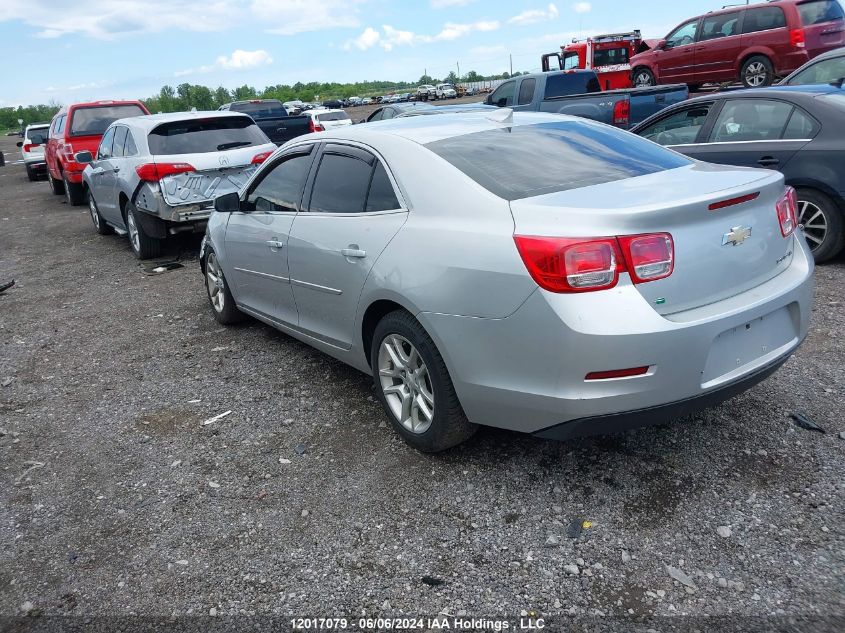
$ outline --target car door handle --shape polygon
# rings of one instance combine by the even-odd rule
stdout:
[[[91,173],[94,175],[99,175],[103,173],[105,171],[101,168],[93,168]]]
[[[112,172],[117,173],[121,171],[122,170],[118,167],[112,169]]]
[[[764,167],[775,166],[779,164],[779,159],[769,156],[763,156],[758,162],[759,165]]]
[[[268,246],[272,249],[280,249],[284,247],[285,245],[284,243],[277,240],[267,240],[266,242]]]
[[[362,258],[366,257],[366,251],[355,248],[345,248],[341,250],[341,254],[345,257],[350,258]]]

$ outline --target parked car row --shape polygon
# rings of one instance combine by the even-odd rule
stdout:
[[[33,124],[26,127],[23,134],[23,140],[17,143],[17,146],[21,148],[22,156],[29,181],[34,181],[43,175],[46,175],[47,171],[45,156],[45,147],[49,134],[50,124]]]

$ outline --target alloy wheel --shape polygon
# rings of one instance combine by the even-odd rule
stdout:
[[[93,198],[89,192],[89,209],[95,228],[100,229],[100,219],[96,204]]]
[[[799,214],[799,224],[803,225],[805,235],[812,251],[818,249],[824,241],[828,231],[828,222],[821,208],[817,205],[806,200],[798,200]]]
[[[765,65],[761,62],[752,62],[746,69],[745,77],[748,85],[754,87],[758,87],[765,84],[768,74]]]
[[[634,81],[635,87],[647,87],[651,86],[651,77],[647,73],[641,72],[636,75]]]
[[[139,231],[135,221],[134,215],[130,212],[127,215],[127,227],[129,238],[133,248],[136,252],[140,252],[140,242]]]
[[[434,393],[428,369],[421,355],[409,340],[398,334],[392,334],[385,337],[380,346],[378,357],[378,373],[381,387],[390,410],[403,427],[412,433],[419,434],[425,433],[431,426],[435,410]]]
[[[207,289],[210,301],[215,310],[219,313],[223,311],[225,304],[225,287],[222,272],[216,259],[216,256],[212,251],[208,256],[206,263],[206,271]]]

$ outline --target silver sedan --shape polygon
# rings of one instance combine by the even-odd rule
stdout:
[[[440,451],[466,440],[479,425],[490,425],[558,439],[609,432],[675,418],[726,399],[766,378],[796,350],[807,333],[811,305],[813,262],[795,218],[795,196],[778,172],[713,165],[695,161],[628,133],[583,119],[541,114],[480,111],[393,120],[301,137],[278,149],[239,192],[218,198],[202,245],[201,263],[214,316],[225,325],[249,314],[373,376],[376,391],[394,428],[411,445],[423,451]]]

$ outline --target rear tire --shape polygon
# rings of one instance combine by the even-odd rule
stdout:
[[[80,184],[73,183],[69,182],[66,175],[63,175],[63,185],[66,201],[69,206],[78,206],[85,203],[85,195],[86,193],[84,187]]]
[[[830,260],[842,251],[845,241],[843,211],[835,201],[822,192],[812,189],[797,189],[798,205],[798,223],[805,225],[804,234],[810,247],[816,263],[823,263]]]
[[[114,232],[113,228],[105,222],[100,213],[93,197],[89,190],[88,195],[88,202],[89,210],[96,232],[100,235],[108,235]]]
[[[464,414],[445,364],[433,341],[417,320],[402,309],[386,314],[375,328],[370,353],[370,360],[376,392],[396,432],[411,446],[420,451],[429,453],[442,451],[462,443],[477,431],[477,425],[471,423]]]
[[[641,67],[634,70],[632,74],[632,82],[635,87],[648,87],[656,85],[656,80],[654,74],[647,68]]]
[[[60,181],[53,178],[51,174],[48,169],[48,180],[51,190],[54,195],[64,195],[64,186],[63,181]]]
[[[27,175],[29,181],[36,181],[37,179],[37,175],[34,171],[30,165],[26,165],[26,169]]]
[[[768,86],[772,84],[774,79],[774,70],[771,61],[763,55],[757,55],[746,60],[742,67],[740,75],[740,80],[746,88],[755,88]]]
[[[162,246],[162,240],[151,237],[146,234],[138,218],[140,213],[131,202],[127,202],[125,207],[126,221],[126,226],[131,247],[136,257],[141,260],[155,258],[161,256]]]
[[[244,320],[245,315],[237,308],[225,278],[214,251],[210,250],[207,256],[204,268],[205,285],[208,297],[214,316],[218,323],[225,325],[238,323]]]

